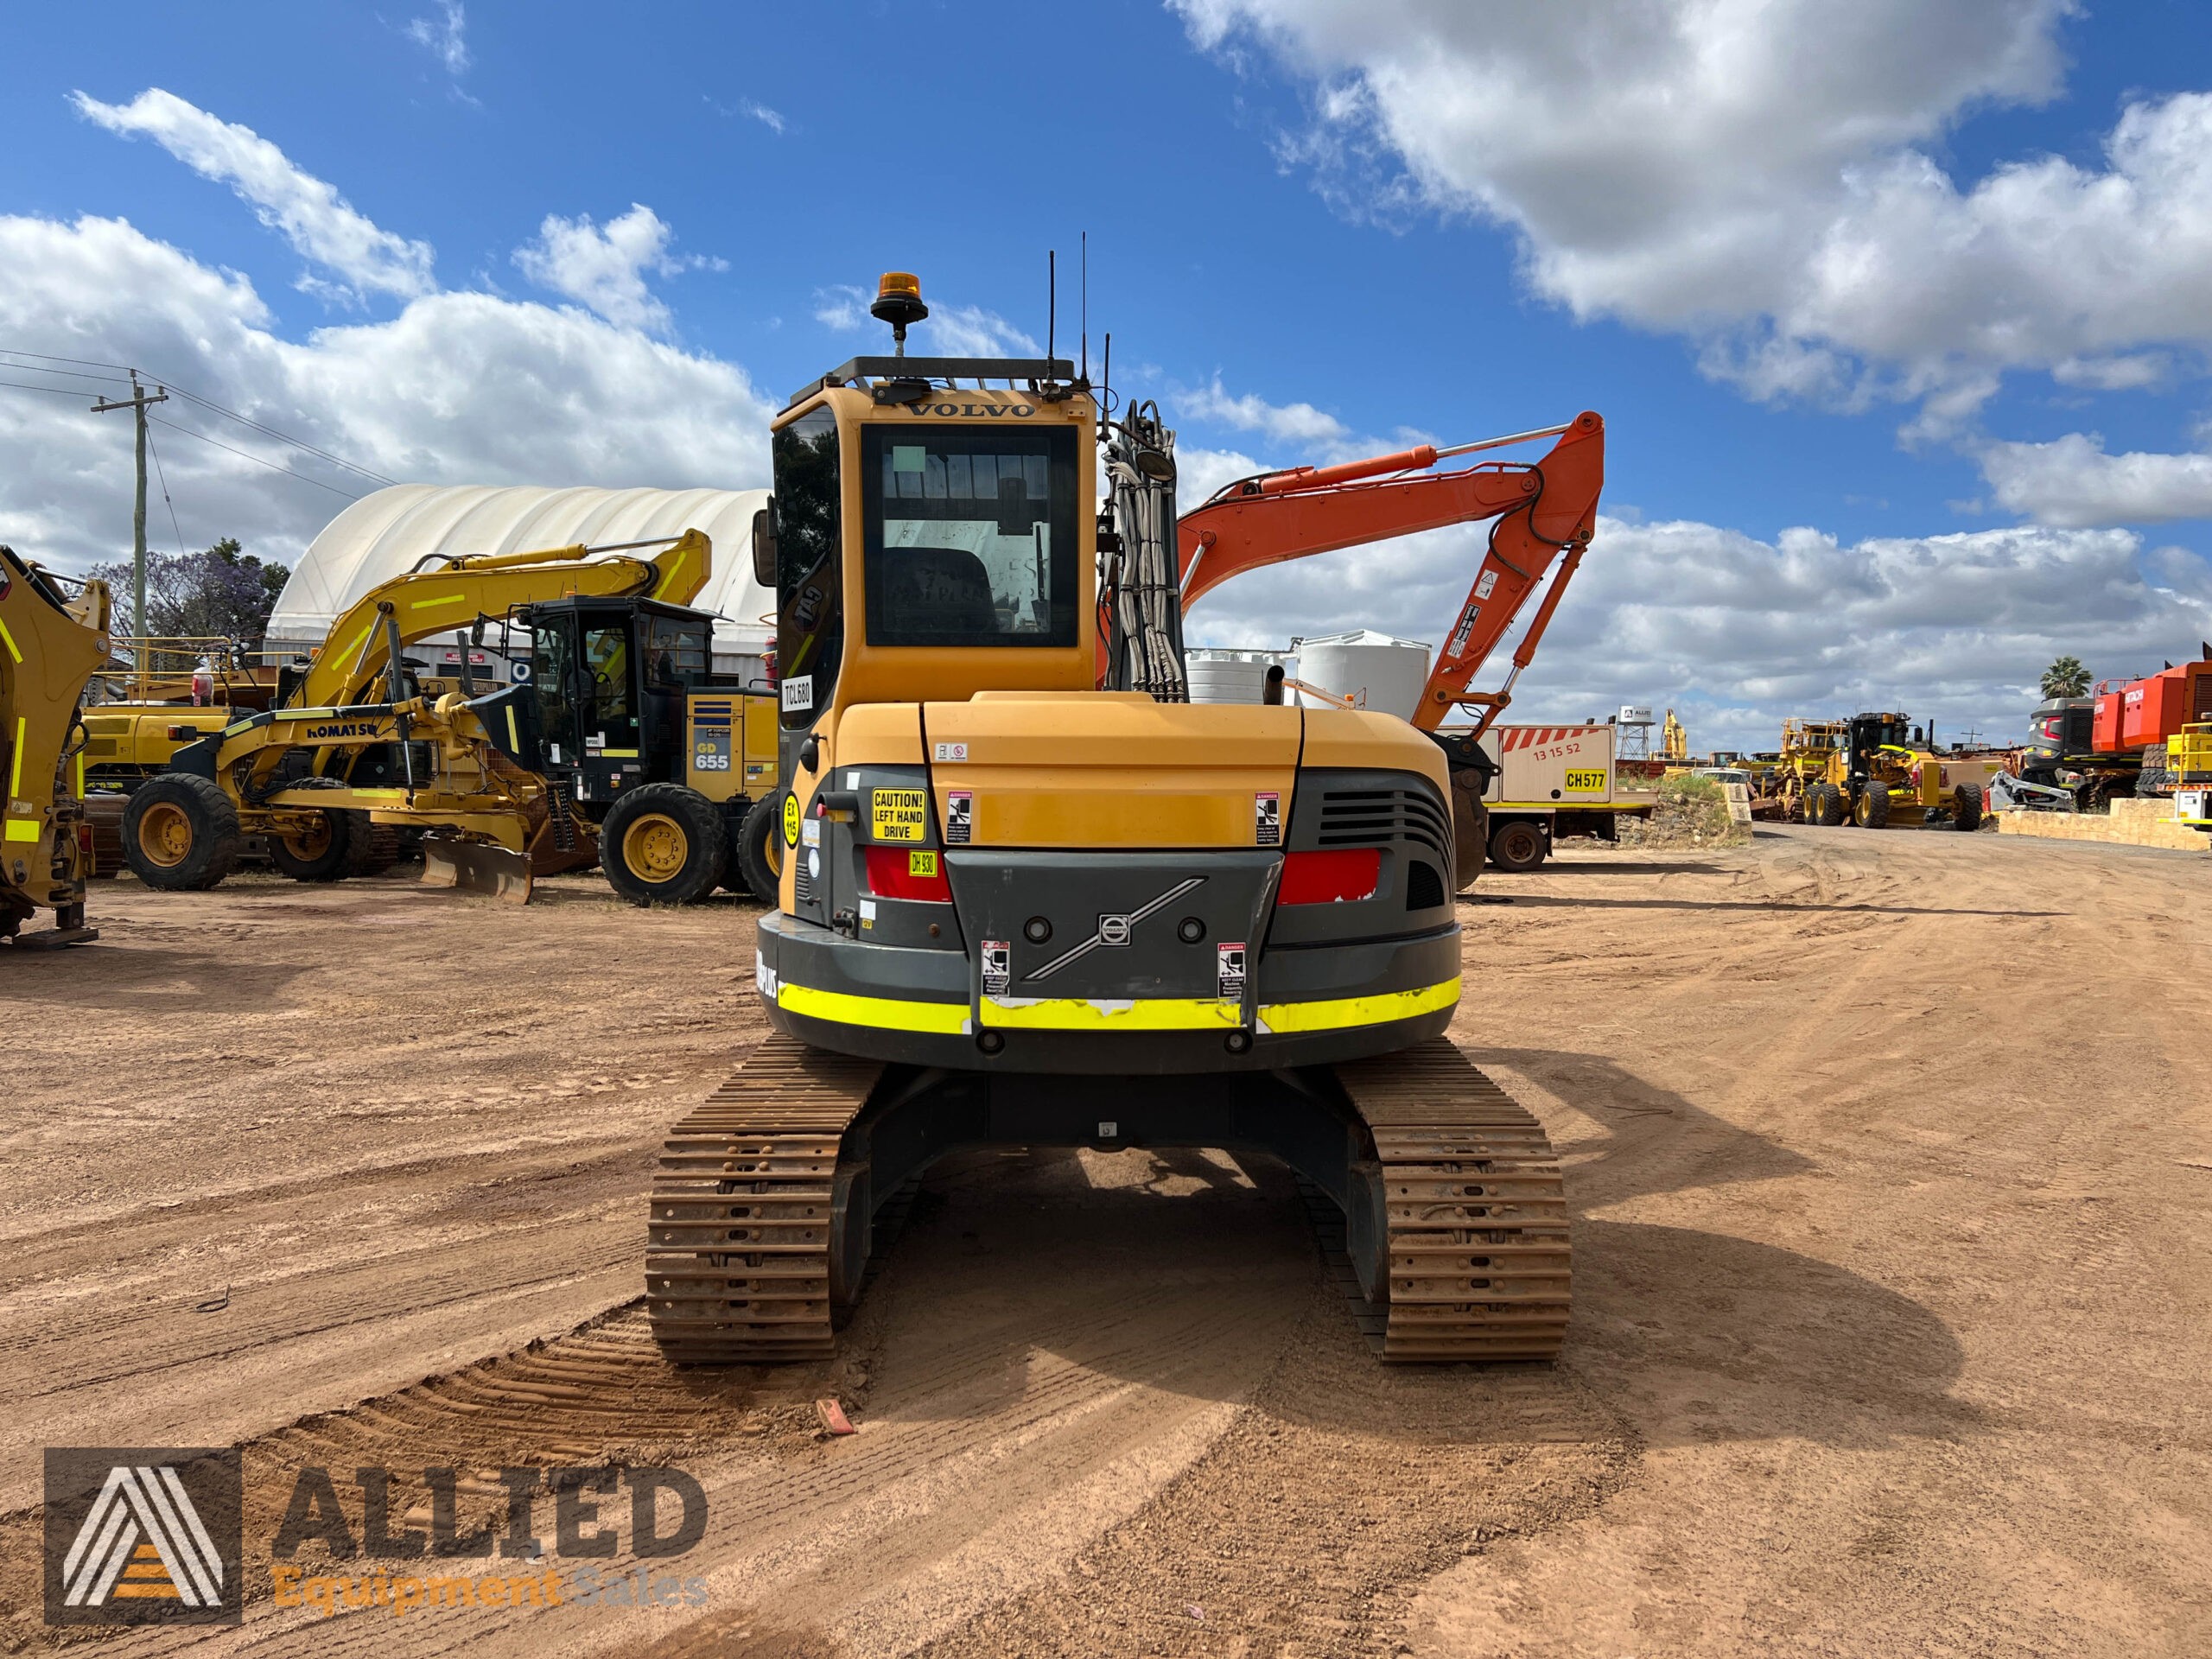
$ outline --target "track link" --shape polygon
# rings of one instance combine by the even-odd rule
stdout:
[[[671,1361],[697,1363],[779,1363],[827,1357],[833,1352],[830,1261],[836,1164],[843,1133],[865,1104],[883,1068],[878,1062],[814,1051],[789,1038],[772,1034],[699,1109],[676,1124],[665,1141],[652,1189],[645,1267],[648,1313],[654,1336]]]
[[[1382,1297],[1369,1297],[1349,1271],[1341,1274],[1371,1348],[1390,1362],[1542,1360],[1557,1357],[1569,1311],[1570,1249],[1563,1185],[1557,1159],[1540,1123],[1441,1037],[1396,1054],[1338,1067],[1338,1078],[1373,1136],[1384,1197],[1386,1287]]]

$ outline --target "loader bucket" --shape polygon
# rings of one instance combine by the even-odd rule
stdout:
[[[514,904],[526,904],[531,896],[533,880],[529,860],[524,855],[493,844],[469,842],[455,837],[426,834],[422,843],[424,863],[422,884],[486,894]]]

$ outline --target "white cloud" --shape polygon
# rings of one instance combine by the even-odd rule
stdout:
[[[1217,491],[1228,485],[1268,470],[1263,464],[1241,451],[1216,449],[1179,443],[1174,453],[1177,464],[1177,506],[1179,513],[1186,512],[1210,499]]]
[[[1003,357],[1042,355],[1042,346],[1033,336],[1007,321],[1001,314],[979,307],[930,301],[931,317],[910,327],[908,349],[918,355]],[[851,332],[880,327],[868,313],[874,296],[855,284],[834,284],[816,289],[815,321],[835,332]],[[886,350],[890,337],[886,326]]]
[[[1970,726],[1990,736],[2021,734],[2040,670],[2062,653],[2079,654],[2099,674],[2131,672],[2193,646],[2212,623],[2212,566],[2178,548],[2150,550],[2131,531],[2028,527],[1846,543],[1811,529],[1787,530],[1771,543],[1696,521],[1635,524],[1604,515],[1588,555],[1518,693],[1509,719],[1579,719],[1632,702],[1694,710],[1693,741],[1700,747],[1773,747],[1783,717],[1899,707],[1955,735]],[[1486,525],[1474,524],[1296,562],[1244,575],[1208,594],[1194,609],[1188,630],[1194,643],[1280,645],[1289,638],[1366,626],[1435,644],[1478,567]],[[1500,649],[1480,683],[1497,684],[1510,651]]]
[[[534,283],[578,302],[613,324],[663,334],[672,321],[667,306],[647,289],[645,271],[670,276],[690,268],[727,269],[727,262],[695,256],[679,259],[668,254],[671,228],[647,207],[633,203],[630,210],[599,228],[587,214],[572,220],[550,213],[543,222],[538,238],[516,251],[513,262]]]
[[[470,67],[472,60],[466,41],[464,9],[458,0],[439,0],[442,16],[435,20],[424,17],[411,18],[403,31],[407,38],[431,53],[451,77],[458,78]]]
[[[2044,524],[2078,527],[2115,522],[2151,523],[2212,516],[2212,454],[2106,453],[2101,435],[2075,433],[2050,442],[1993,442],[1976,452],[1984,474],[1997,501],[2008,510],[2026,514]]]
[[[2052,378],[2063,385],[2096,391],[2109,391],[2151,389],[2165,382],[2174,372],[2173,361],[2164,353],[2154,353],[2132,355],[2065,359],[2052,365]]]
[[[737,106],[740,112],[764,124],[779,137],[784,134],[786,125],[785,118],[779,111],[755,100],[741,99]]]
[[[462,292],[418,296],[389,321],[318,330],[302,343],[282,339],[253,287],[115,219],[0,217],[0,337],[18,348],[103,362],[136,364],[205,397],[392,478],[411,482],[749,487],[766,484],[767,404],[737,365],[690,353],[580,311]],[[3,378],[70,385],[71,397],[0,389],[0,539],[66,570],[129,555],[131,457],[128,423],[85,411],[103,386],[10,365]],[[158,426],[154,435],[185,540],[194,548],[236,534],[254,554],[289,563],[346,502],[340,496]],[[160,415],[353,494],[374,486],[179,398]],[[156,545],[175,537],[157,493],[149,524]]]
[[[868,312],[868,295],[861,287],[847,284],[835,284],[817,290],[813,315],[817,321],[833,331],[848,332],[856,330],[869,320]]]
[[[1281,58],[1314,86],[1313,128],[1284,151],[1353,213],[1413,208],[1485,217],[1516,232],[1530,283],[1581,317],[1609,315],[1697,338],[1706,366],[1758,395],[1862,403],[1875,396],[1929,400],[1923,433],[1945,432],[1969,417],[2007,369],[2062,369],[2075,384],[2131,387],[2149,370],[2139,347],[2212,341],[2212,95],[2191,93],[2128,104],[2092,167],[2054,156],[2017,160],[1962,188],[1926,150],[1975,110],[2048,100],[2060,84],[2056,29],[2074,0],[1872,0],[1841,6],[1827,0],[1560,0],[1538,8],[1472,0],[1172,0],[1198,46],[1238,58],[1255,44]]]
[[[1210,385],[1177,395],[1173,401],[1178,413],[1186,418],[1213,423],[1261,435],[1277,443],[1334,448],[1351,437],[1350,430],[1340,421],[1306,402],[1274,405],[1252,394],[1231,397],[1217,374]]]
[[[106,104],[78,92],[71,97],[84,117],[118,134],[149,136],[202,176],[226,184],[253,207],[262,223],[279,231],[299,253],[339,274],[342,289],[311,277],[302,282],[308,290],[338,297],[368,289],[405,298],[429,293],[435,287],[432,247],[386,232],[354,210],[332,186],[297,168],[282,150],[243,125],[228,124],[160,88],[151,88],[123,106]]]
[[[915,327],[910,336],[924,353],[952,356],[1042,356],[1043,348],[1037,340],[995,312],[974,305],[949,305],[932,302],[931,317]]]

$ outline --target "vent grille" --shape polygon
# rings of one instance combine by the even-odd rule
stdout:
[[[1412,912],[1440,907],[1447,902],[1442,879],[1434,868],[1422,860],[1408,860],[1406,909]]]
[[[1322,848],[1385,846],[1397,842],[1410,842],[1433,851],[1440,863],[1450,863],[1451,823],[1443,808],[1432,796],[1416,789],[1387,789],[1328,791],[1323,796],[1317,842]]]
[[[2194,708],[2190,717],[2192,722],[2212,720],[2212,672],[2197,676],[2193,682],[2192,687]]]

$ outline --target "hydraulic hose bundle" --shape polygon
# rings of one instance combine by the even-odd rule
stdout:
[[[1175,539],[1173,434],[1162,425],[1156,405],[1147,402],[1133,411],[1128,420],[1109,426],[1106,449],[1112,539],[1101,537],[1109,636],[1108,689],[1144,690],[1166,703],[1188,702]]]

